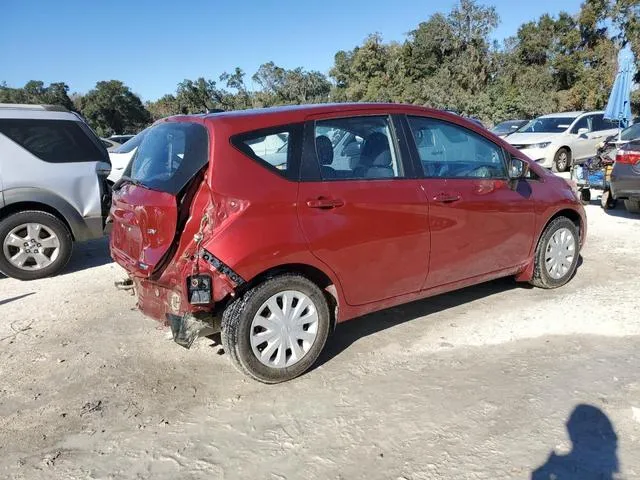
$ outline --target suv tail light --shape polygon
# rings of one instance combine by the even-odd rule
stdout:
[[[633,165],[640,164],[640,151],[633,150],[629,150],[619,149],[616,158],[616,162],[623,164],[628,164]]]

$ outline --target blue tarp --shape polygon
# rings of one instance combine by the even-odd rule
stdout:
[[[618,121],[621,128],[627,127],[631,122],[632,118],[630,96],[631,98],[631,90],[635,73],[634,57],[629,46],[620,51],[618,58],[618,71],[608,102],[605,112],[604,117],[606,119]]]

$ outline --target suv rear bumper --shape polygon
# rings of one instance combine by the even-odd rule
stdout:
[[[617,199],[635,199],[640,198],[640,172],[632,165],[616,163],[611,174],[610,186],[613,197]]]

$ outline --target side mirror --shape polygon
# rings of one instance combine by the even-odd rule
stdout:
[[[577,133],[579,137],[585,137],[588,132],[589,134],[589,130],[586,128],[580,128]]]
[[[517,158],[511,158],[509,165],[509,170],[508,174],[510,180],[516,180],[521,179],[526,177],[529,171],[529,165],[527,162]]]

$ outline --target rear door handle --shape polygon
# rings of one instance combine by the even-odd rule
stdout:
[[[344,206],[344,201],[340,199],[336,199],[320,197],[320,198],[309,200],[306,202],[307,206],[311,208],[326,209],[331,209],[340,207]]]
[[[443,192],[436,195],[435,195],[433,199],[435,202],[442,203],[452,203],[460,200],[462,196],[458,193],[447,193]]]

